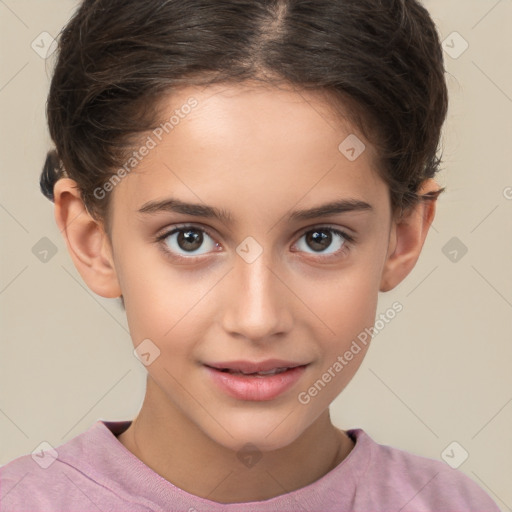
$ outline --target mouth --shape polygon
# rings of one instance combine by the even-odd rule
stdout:
[[[221,391],[239,400],[250,401],[256,401],[273,400],[294,387],[302,377],[309,363],[304,364],[280,361],[267,361],[263,363],[241,362],[236,362],[217,364],[204,364],[212,383]]]
[[[206,366],[219,371],[235,375],[262,376],[274,375],[285,372],[291,369],[307,365],[308,363],[278,359],[269,359],[264,361],[258,362],[243,360],[218,362],[204,364]]]
[[[240,370],[236,370],[228,368],[219,368],[208,366],[214,370],[215,370],[237,376],[262,377],[272,376],[283,373],[292,369],[304,366],[304,367],[307,365],[299,365],[299,366],[275,368],[270,370],[257,372],[245,372]]]

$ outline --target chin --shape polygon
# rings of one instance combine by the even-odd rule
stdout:
[[[254,445],[261,452],[271,451],[284,448],[294,441],[306,430],[307,426],[299,422],[292,412],[287,418],[288,413],[274,412],[267,410],[259,414],[248,410],[246,414],[239,414],[234,417],[229,418],[225,416],[218,421],[224,428],[220,427],[216,422],[207,430],[203,429],[204,433],[217,443],[232,451],[239,452],[248,444]]]

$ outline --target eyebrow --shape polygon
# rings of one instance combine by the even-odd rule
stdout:
[[[138,211],[140,213],[150,215],[162,212],[174,212],[198,217],[209,218],[214,218],[224,223],[228,224],[233,222],[233,218],[229,212],[225,210],[202,204],[190,203],[184,202],[175,198],[168,198],[163,200],[146,202]],[[349,198],[337,200],[321,205],[307,209],[296,210],[290,213],[287,218],[288,221],[292,221],[307,220],[332,215],[358,211],[364,211],[373,212],[374,210],[370,204],[364,201]]]

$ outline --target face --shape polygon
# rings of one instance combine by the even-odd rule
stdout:
[[[140,162],[112,191],[112,254],[134,345],[146,346],[149,381],[160,390],[160,408],[190,424],[221,445],[236,450],[249,441],[263,450],[277,449],[291,443],[319,418],[358,370],[368,346],[359,343],[360,349],[349,361],[343,357],[364,330],[374,325],[379,287],[390,240],[391,214],[388,188],[376,172],[377,158],[370,143],[343,119],[335,118],[322,96],[288,89],[222,85],[184,89],[166,100],[166,120],[179,110],[172,129],[152,131],[141,140],[150,148]],[[238,377],[208,366],[236,366],[236,361],[259,363],[274,359],[282,362],[269,364],[272,368],[302,366],[271,377],[254,376]],[[355,160],[338,148],[345,138],[356,135],[367,147]],[[323,205],[347,201],[348,207],[314,212]],[[192,96],[194,108],[183,107]],[[167,202],[167,208],[158,209],[154,204]],[[326,372],[332,376],[318,384]]]

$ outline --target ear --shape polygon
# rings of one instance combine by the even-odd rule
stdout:
[[[94,220],[88,212],[83,202],[76,182],[68,178],[62,178],[57,181],[54,188],[54,200],[55,206],[54,213],[56,222],[65,239],[67,247],[74,264],[87,286],[95,293],[106,298],[115,298],[121,296],[121,291],[117,277],[112,256],[112,247],[102,224]]]
[[[420,195],[429,194],[433,195],[433,199],[422,200],[398,219],[392,219],[388,251],[381,278],[380,291],[385,292],[394,288],[407,276],[414,267],[418,259],[429,229],[435,215],[437,197],[435,193],[439,191],[439,185],[432,179],[426,179],[418,191]]]

